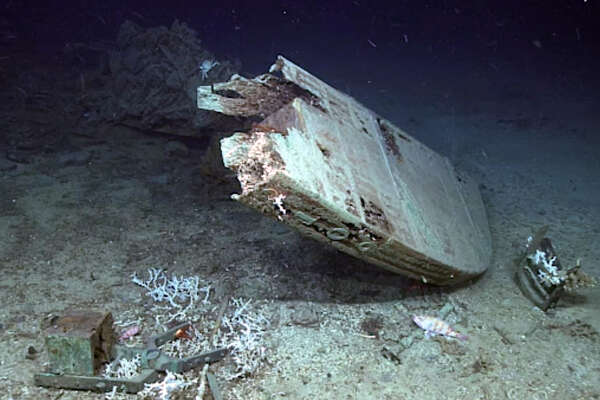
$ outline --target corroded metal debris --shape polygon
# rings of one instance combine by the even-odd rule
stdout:
[[[236,172],[243,192],[233,198],[295,227],[308,236],[329,243],[342,251],[395,272],[436,284],[453,284],[483,273],[491,262],[491,241],[485,210],[476,183],[463,173],[458,173],[450,162],[353,99],[326,84],[280,55],[268,73],[249,80],[235,75],[227,82],[198,88],[198,108],[243,117],[255,122],[249,131],[237,133],[220,141],[225,166]]]

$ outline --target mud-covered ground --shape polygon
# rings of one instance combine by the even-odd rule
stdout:
[[[427,86],[415,78],[415,86],[396,92],[393,84],[363,87],[364,81],[348,79],[346,85],[355,89],[357,97],[479,179],[493,238],[493,262],[484,276],[459,288],[437,288],[392,275],[311,240],[229,199],[239,188],[233,175],[204,165],[207,140],[193,140],[136,131],[125,127],[85,123],[85,118],[60,113],[41,100],[19,101],[18,89],[6,86],[3,93],[0,158],[0,399],[99,399],[101,394],[35,387],[32,375],[45,369],[44,329],[50,316],[86,309],[108,310],[117,321],[138,321],[143,335],[157,332],[152,298],[131,280],[132,273],[145,277],[149,268],[159,268],[182,277],[197,276],[212,288],[209,299],[190,316],[201,324],[216,318],[218,307],[226,298],[250,300],[252,311],[268,319],[262,330],[260,366],[248,376],[228,381],[226,372],[233,362],[230,356],[211,366],[225,399],[598,399],[600,371],[600,288],[564,295],[556,308],[544,313],[524,298],[514,281],[514,259],[523,249],[528,236],[545,224],[564,265],[573,265],[579,257],[586,272],[600,277],[600,158],[598,138],[600,123],[594,91],[579,86],[576,81],[536,80],[531,76],[493,70],[449,82],[444,74],[427,76]],[[412,314],[440,314],[459,331],[470,337],[464,342],[439,338],[427,339],[411,319]],[[67,100],[74,89],[65,84],[57,88]],[[200,370],[188,372],[189,379],[199,376]]]

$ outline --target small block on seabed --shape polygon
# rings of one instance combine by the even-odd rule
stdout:
[[[48,371],[56,374],[95,375],[103,363],[109,361],[115,340],[115,334],[113,330],[113,320],[110,312],[83,311],[65,315],[57,318],[46,331],[45,343],[48,354]]]

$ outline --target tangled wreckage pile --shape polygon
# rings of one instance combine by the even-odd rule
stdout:
[[[33,60],[15,60],[2,71],[3,78],[12,84],[0,89],[0,113],[7,149],[6,159],[0,160],[0,171],[15,169],[18,164],[27,164],[43,153],[54,152],[64,143],[67,135],[92,136],[89,132],[109,125],[122,124],[137,129],[186,136],[210,135],[211,129],[222,116],[198,109],[195,104],[197,87],[225,80],[240,69],[240,63],[217,59],[201,46],[201,41],[194,30],[176,20],[169,29],[163,26],[145,29],[129,20],[121,25],[116,42],[70,43],[64,46],[60,68]],[[83,152],[63,161],[64,165],[85,165],[90,155]]]
[[[219,376],[228,381],[252,375],[262,367],[267,357],[263,337],[269,324],[262,308],[245,299],[226,296],[219,306],[211,303],[212,297],[221,290],[203,281],[197,276],[186,277],[167,274],[159,269],[148,269],[148,279],[132,274],[132,282],[146,290],[146,295],[152,298],[154,305],[145,316],[138,315],[114,322],[111,313],[86,310],[52,318],[48,322],[45,340],[49,360],[47,371],[34,375],[34,381],[40,386],[108,392],[107,398],[112,399],[123,393],[137,393],[144,398],[170,399],[174,395],[190,398],[202,399],[207,386],[215,399],[220,399],[220,389],[208,365],[228,357],[228,361],[219,367]],[[140,343],[141,330],[155,334],[145,336],[144,342]],[[116,327],[126,328],[117,341]],[[198,374],[193,370],[201,367],[203,371]]]
[[[186,24],[175,21],[169,30],[164,26],[148,29],[144,29],[130,21],[123,23],[119,31],[115,49],[109,51],[101,72],[110,78],[105,86],[108,96],[99,96],[97,92],[88,99],[90,108],[89,119],[99,118],[132,126],[138,128],[188,136],[197,131],[213,123],[216,115],[196,109],[195,103],[197,87],[226,79],[240,68],[227,61],[217,61],[207,50],[203,49],[195,31],[189,28]]]

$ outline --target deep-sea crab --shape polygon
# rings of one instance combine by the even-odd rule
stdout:
[[[199,65],[198,69],[200,70],[202,77],[203,80],[207,79],[209,71],[213,69],[215,66],[219,65],[219,62],[215,60],[211,59],[206,59]]]

